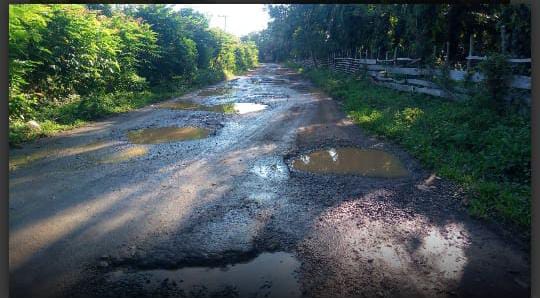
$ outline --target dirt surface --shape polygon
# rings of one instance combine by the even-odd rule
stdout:
[[[158,106],[151,106],[32,143],[11,152],[10,191],[10,282],[12,297],[275,297],[292,296],[315,297],[528,297],[530,287],[529,251],[525,245],[510,240],[482,223],[467,216],[461,204],[464,197],[459,188],[424,169],[404,151],[387,141],[368,135],[346,118],[338,103],[318,91],[292,71],[274,64],[267,64],[246,75],[207,89],[199,96],[196,91],[181,98],[205,105],[233,103],[255,103],[267,105],[266,109],[244,114],[230,114],[207,111],[168,109]],[[378,178],[355,175],[319,174],[296,171],[289,164],[299,156],[319,149],[351,147],[386,151],[399,159],[410,175],[399,178]],[[207,138],[158,144],[131,144],[127,137],[129,131],[167,126],[204,128],[212,131]]]

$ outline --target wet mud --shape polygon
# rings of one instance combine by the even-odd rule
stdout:
[[[41,140],[10,152],[10,156],[26,156],[10,172],[10,284],[12,297],[527,297],[530,289],[529,246],[521,238],[468,216],[464,204],[467,195],[460,188],[420,165],[413,157],[390,141],[367,134],[347,118],[337,101],[330,98],[292,70],[273,64],[266,64],[246,75],[164,103],[168,107],[151,106]],[[223,113],[199,108],[243,103],[249,112]],[[180,102],[194,102],[181,108],[173,108]],[[310,162],[304,163],[301,156],[310,156]]]

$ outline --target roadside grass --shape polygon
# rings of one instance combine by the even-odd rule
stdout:
[[[41,126],[41,130],[33,130],[27,127],[24,120],[14,120],[10,121],[9,130],[9,145],[16,146],[21,143],[31,141],[37,138],[51,136],[58,132],[67,130],[82,126],[92,120],[96,120],[111,115],[125,112],[142,107],[149,104],[181,95],[186,92],[182,90],[174,92],[154,91],[130,92],[126,92],[89,97],[60,106],[53,106],[45,108],[37,115],[35,119]],[[94,99],[99,96],[99,100]]]
[[[15,147],[22,143],[31,141],[41,137],[46,137],[51,136],[59,132],[82,126],[93,120],[98,120],[112,115],[126,112],[146,106],[150,104],[170,99],[209,85],[214,84],[224,79],[227,80],[233,77],[233,73],[225,71],[221,76],[206,73],[193,84],[187,84],[183,82],[169,82],[143,91],[129,92],[121,92],[110,94],[97,94],[88,96],[57,106],[52,105],[43,107],[35,112],[34,120],[40,124],[41,130],[33,130],[26,125],[24,120],[20,119],[10,119],[9,128],[9,145]]]
[[[468,193],[467,205],[471,215],[486,219],[506,222],[516,225],[527,232],[531,222],[530,199],[531,195],[530,136],[530,118],[518,115],[514,113],[501,116],[486,107],[481,95],[467,102],[453,102],[425,95],[405,93],[378,86],[366,80],[359,79],[325,70],[304,70],[296,66],[302,73],[335,99],[342,100],[349,115],[360,126],[378,135],[384,136],[403,146],[427,167],[435,171],[439,176],[451,179],[463,187]]]

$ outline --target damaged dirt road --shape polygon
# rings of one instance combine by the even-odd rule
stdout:
[[[177,100],[144,108],[12,150],[10,157],[10,282],[12,297],[440,297],[527,297],[529,293],[529,252],[524,245],[510,241],[484,224],[467,216],[460,203],[464,196],[458,188],[423,168],[399,147],[365,133],[347,119],[336,101],[324,95],[292,71],[274,64],[266,64],[249,74]],[[372,150],[366,160],[385,168],[376,174],[340,173],[340,169],[354,167],[354,160],[342,160],[366,153],[339,150],[350,147]],[[384,175],[394,165],[399,165],[399,175]],[[310,162],[319,162],[314,173],[305,170]]]

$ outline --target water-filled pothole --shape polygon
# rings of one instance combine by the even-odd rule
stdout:
[[[193,110],[208,111],[222,113],[230,114],[235,113],[242,114],[264,110],[268,105],[253,103],[232,103],[213,105],[204,105],[196,103],[190,102],[179,101],[163,103],[160,107],[165,108],[171,109],[188,110]]]
[[[146,280],[142,285],[149,293],[160,287],[172,287],[182,291],[186,294],[195,293],[201,294],[205,297],[227,293],[226,296],[241,297],[301,297],[299,284],[296,275],[301,263],[291,254],[283,252],[263,253],[249,262],[233,264],[222,267],[188,267],[175,270],[166,270],[162,269],[132,272],[119,270],[109,273],[106,277],[109,282],[120,283],[136,278],[135,274],[142,274]],[[200,293],[202,288],[204,293]]]
[[[190,126],[186,127],[167,127],[153,128],[141,129],[128,132],[128,138],[132,143],[139,144],[153,144],[170,142],[199,139],[207,137],[210,134],[211,130],[205,128],[193,127]]]
[[[234,104],[233,108],[236,113],[242,114],[259,111],[263,110],[267,108],[267,105],[254,103],[234,103]]]
[[[292,167],[298,170],[317,173],[346,174],[356,174],[373,177],[394,178],[406,176],[408,172],[398,158],[393,155],[383,151],[368,149],[362,149],[351,147],[332,149],[316,151],[306,155],[302,155],[292,161]]]

